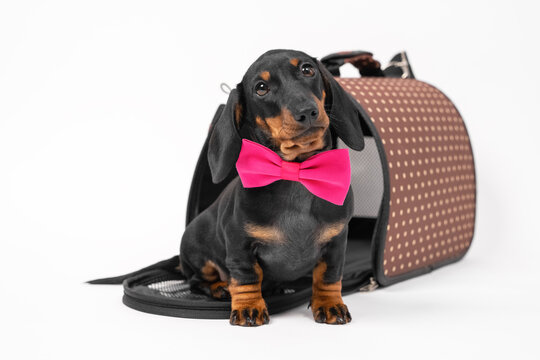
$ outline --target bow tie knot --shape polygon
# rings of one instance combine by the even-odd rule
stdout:
[[[265,186],[279,180],[298,181],[308,189],[311,193],[336,205],[342,205],[347,195],[350,186],[351,176],[349,154],[347,149],[337,149],[323,152],[315,155],[300,163],[283,161],[278,154],[258,143],[243,138],[242,147],[236,165],[239,176],[244,187],[248,188]]]
[[[281,177],[283,180],[298,181],[299,181],[300,165],[300,163],[284,161],[282,161],[281,166]]]

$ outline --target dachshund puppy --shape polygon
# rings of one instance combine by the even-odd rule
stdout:
[[[269,322],[268,310],[262,295],[264,289],[271,289],[284,282],[293,281],[307,275],[313,275],[311,306],[315,321],[332,324],[344,324],[351,321],[351,316],[341,297],[341,281],[345,258],[348,224],[353,212],[353,196],[350,186],[343,205],[337,205],[314,195],[298,182],[282,180],[261,187],[245,188],[237,176],[228,185],[213,204],[197,216],[187,227],[182,239],[180,253],[180,268],[191,285],[221,299],[231,297],[231,325],[258,326]],[[285,162],[301,162],[318,153],[335,148],[337,137],[354,150],[363,150],[364,143],[357,104],[340,86],[320,62],[302,52],[289,50],[272,50],[264,54],[251,65],[240,83],[230,94],[224,110],[211,129],[208,152],[208,160],[214,183],[219,183],[229,175],[238,159],[244,138],[271,149]]]

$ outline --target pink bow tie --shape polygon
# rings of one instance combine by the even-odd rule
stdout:
[[[260,187],[268,185],[278,180],[284,180],[297,181],[304,185],[311,193],[336,205],[343,205],[350,186],[351,176],[349,154],[347,149],[339,149],[327,151],[317,154],[300,163],[283,161],[275,152],[264,146],[243,138],[240,154],[236,164],[237,170],[242,183],[245,188]]]

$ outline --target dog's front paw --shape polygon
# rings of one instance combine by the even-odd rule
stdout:
[[[258,326],[270,323],[269,322],[269,316],[265,301],[261,298],[259,299],[234,306],[233,305],[230,318],[230,322],[232,325],[249,326]]]
[[[340,297],[335,299],[330,299],[325,301],[321,300],[312,299],[311,305],[313,314],[315,321],[319,323],[336,324],[346,324],[352,321],[351,315],[346,305],[342,301]]]

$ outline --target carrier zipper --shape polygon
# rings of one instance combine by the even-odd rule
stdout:
[[[379,286],[379,285],[375,279],[373,278],[375,277],[370,277],[369,282],[369,283],[363,286],[358,289],[359,292],[371,292],[378,288]]]

